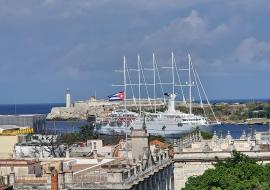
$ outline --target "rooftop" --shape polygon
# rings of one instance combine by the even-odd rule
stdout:
[[[156,139],[154,141],[153,139],[150,143],[150,145],[155,145],[159,148],[168,148],[170,145],[166,143],[160,141]]]

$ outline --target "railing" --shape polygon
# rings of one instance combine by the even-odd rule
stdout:
[[[136,173],[132,176],[128,177],[130,178],[124,179],[124,183],[127,184],[128,184],[139,178],[140,178],[156,170],[156,169],[160,169],[158,168],[162,167],[168,163],[169,159],[167,156],[165,159],[159,161],[157,164],[147,168],[147,169],[143,171],[141,170],[140,172]]]

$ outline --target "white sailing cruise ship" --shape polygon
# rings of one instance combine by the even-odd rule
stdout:
[[[129,133],[133,129],[146,128],[149,134],[162,135],[166,136],[169,135],[181,134],[186,133],[193,130],[198,127],[204,131],[211,131],[214,124],[219,124],[212,109],[204,90],[197,72],[194,69],[191,59],[190,55],[188,55],[189,59],[188,69],[182,69],[188,71],[189,81],[182,85],[183,84],[176,85],[174,76],[175,74],[175,70],[179,70],[176,65],[173,53],[172,54],[172,66],[168,68],[172,69],[172,83],[168,83],[173,85],[172,93],[164,93],[167,100],[167,107],[166,111],[158,113],[154,104],[154,113],[143,112],[140,104],[141,100],[140,93],[140,85],[148,85],[146,84],[141,84],[140,79],[140,74],[142,70],[139,57],[138,58],[138,63],[139,83],[137,84],[139,87],[139,95],[138,108],[138,113],[129,111],[127,110],[126,101],[126,91],[128,86],[126,73],[128,73],[125,57],[124,60],[124,97],[124,103],[125,109],[121,110],[116,110],[111,113],[110,118],[103,122],[100,131],[102,133]],[[196,84],[198,92],[199,91],[198,85],[200,85],[206,100],[216,122],[210,122],[208,118],[205,113],[205,109],[202,102],[202,94],[199,92],[201,106],[205,115],[196,115],[192,113],[192,87]],[[189,88],[189,113],[185,113],[175,109],[176,95],[175,90],[175,86],[180,86],[182,94],[183,92],[182,86],[185,86]],[[154,88],[154,102],[156,98],[155,95],[155,73],[157,69],[154,56],[153,54]],[[194,78],[195,82],[192,82],[192,73]],[[178,79],[180,75],[177,73]],[[160,80],[159,84],[163,84]]]

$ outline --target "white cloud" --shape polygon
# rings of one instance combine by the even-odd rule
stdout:
[[[22,1],[18,0],[4,0],[0,2],[0,20],[12,19],[18,20],[22,19],[28,21],[45,18],[67,18],[79,16],[87,14],[100,9],[100,12],[106,11],[108,13],[115,14],[124,13],[128,15],[137,14],[140,12],[146,12],[149,14],[154,14],[154,15],[169,11],[181,8],[181,9],[190,7],[194,6],[203,2],[203,0],[166,0],[168,1],[160,0],[136,0],[138,1],[130,0],[66,0],[26,0]]]
[[[243,40],[237,48],[235,52],[235,55],[238,62],[242,64],[248,64],[259,65],[263,67],[270,67],[270,42],[260,41],[253,37],[251,37]]]
[[[189,16],[185,17],[180,17],[173,20],[167,25],[163,27],[157,31],[153,33],[146,35],[143,44],[147,46],[158,47],[163,46],[167,47],[174,48],[181,46],[186,46],[186,48],[192,45],[209,45],[215,43],[217,39],[221,37],[221,35],[228,30],[227,25],[222,23],[214,28],[210,28],[208,22],[206,18],[200,16],[196,10],[192,10]]]

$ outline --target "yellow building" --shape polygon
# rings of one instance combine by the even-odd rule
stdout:
[[[34,131],[33,128],[27,127],[28,126],[23,127],[15,125],[0,125],[0,159],[7,158],[12,158],[13,156],[14,148],[16,144],[17,143],[19,142],[21,138],[17,135],[22,135],[33,134]]]
[[[8,158],[12,158],[15,144],[19,142],[19,139],[17,135],[0,135],[0,159]]]

